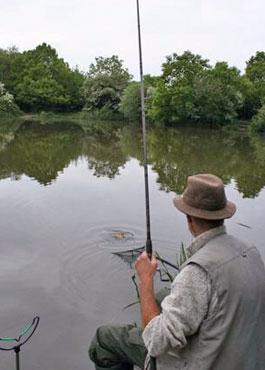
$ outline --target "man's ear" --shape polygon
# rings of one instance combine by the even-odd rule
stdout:
[[[187,221],[188,226],[189,230],[193,236],[195,233],[194,226],[195,226],[193,221],[194,221],[192,217],[190,215],[186,215]]]
[[[190,215],[186,215],[187,219],[187,221],[190,225],[191,224],[193,223],[193,220],[191,216]]]

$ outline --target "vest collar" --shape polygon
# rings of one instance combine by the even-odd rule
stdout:
[[[226,233],[226,229],[224,225],[217,227],[209,230],[201,234],[195,238],[187,248],[187,255],[189,259],[191,257],[200,249],[208,242],[212,239],[222,234],[224,234]]]

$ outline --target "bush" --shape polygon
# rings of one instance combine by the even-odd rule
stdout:
[[[251,130],[254,132],[261,133],[265,133],[265,103],[258,111],[256,115],[254,116],[253,117],[251,121]]]
[[[95,110],[99,110],[104,117],[109,115],[108,111],[118,112],[121,99],[121,97],[131,78],[131,76],[126,68],[123,67],[123,61],[118,58],[119,57],[114,55],[109,58],[97,57],[95,63],[91,64],[83,85],[83,96],[85,103],[85,108],[90,111]]]
[[[112,107],[108,106],[110,105],[106,105],[99,109],[92,109],[90,110],[85,108],[81,111],[88,117],[94,120],[107,121],[122,121],[123,119],[123,115],[119,112],[113,111]]]
[[[15,103],[14,100],[13,95],[12,95],[6,91],[6,90],[3,83],[0,82],[0,114],[6,114],[17,115],[21,112],[20,111],[18,107]]]
[[[120,108],[120,112],[122,112],[125,118],[132,122],[140,122],[141,118],[141,87],[139,82],[131,82],[127,87],[124,92],[121,99]]]

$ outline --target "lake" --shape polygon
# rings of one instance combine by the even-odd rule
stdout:
[[[130,264],[112,253],[143,246],[145,241],[145,209],[141,133],[139,129],[120,124],[55,121],[44,124],[27,121],[0,124],[0,220],[1,246],[0,271],[1,279],[0,336],[16,336],[22,327],[31,321],[37,313],[40,317],[40,325],[33,337],[21,350],[21,369],[81,370],[94,368],[87,355],[88,344],[98,325],[113,323],[139,322],[139,307],[135,305],[123,311],[125,306],[137,300],[135,288],[131,278],[133,271]],[[149,128],[148,133],[152,246],[164,257],[174,262],[179,245],[192,241],[185,223],[185,217],[174,208],[172,201],[175,193],[182,193],[188,175],[204,172],[214,173],[224,179],[228,198],[237,204],[238,210],[235,216],[227,222],[228,231],[247,240],[254,242],[265,260],[264,232],[265,228],[264,208],[265,204],[265,138],[249,137],[245,132],[228,131],[187,127],[177,129]],[[15,369],[15,356],[13,352],[0,352],[0,368],[6,370]],[[157,286],[166,285],[157,281]]]

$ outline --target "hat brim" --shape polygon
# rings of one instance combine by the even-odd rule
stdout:
[[[172,200],[176,208],[184,214],[203,219],[211,220],[215,220],[231,218],[234,214],[236,211],[236,206],[233,202],[227,201],[226,206],[222,209],[214,211],[209,211],[202,209],[192,207],[186,204],[183,200],[182,196],[178,196]]]

